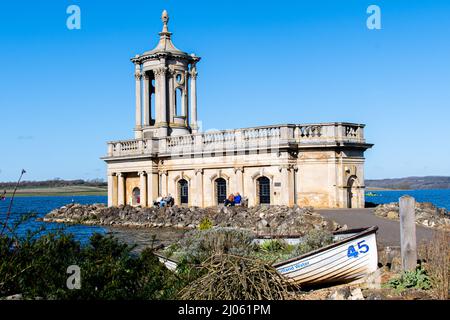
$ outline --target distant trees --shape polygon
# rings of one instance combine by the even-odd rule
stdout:
[[[450,177],[442,176],[428,176],[426,177],[411,177],[392,179],[384,179],[372,180],[366,179],[364,184],[368,187],[378,188],[397,189],[401,190],[410,189],[420,190],[421,189],[450,189]]]
[[[24,181],[20,182],[19,187],[53,187],[76,186],[92,186],[97,187],[108,186],[105,180],[100,179],[82,180],[84,179],[69,180],[65,180],[58,178],[54,178],[54,179],[42,181]],[[16,182],[0,182],[0,189],[14,188]]]

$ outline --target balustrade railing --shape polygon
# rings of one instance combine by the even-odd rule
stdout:
[[[364,125],[345,123],[324,123],[326,124],[286,125],[260,127],[230,130],[215,131],[189,135],[177,136],[172,136],[160,138],[131,140],[110,142],[108,144],[108,156],[112,157],[117,156],[142,155],[150,154],[153,152],[165,153],[178,152],[189,152],[211,150],[209,151],[222,150],[226,151],[232,148],[243,148],[259,146],[262,147],[276,147],[288,143],[296,143],[300,146],[305,145],[327,144],[340,142],[349,143],[365,143],[363,132]],[[156,141],[155,148],[152,147],[154,139]]]

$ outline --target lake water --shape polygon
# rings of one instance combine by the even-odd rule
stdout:
[[[110,228],[98,226],[70,225],[66,226],[61,224],[40,222],[32,218],[20,226],[18,233],[23,235],[29,229],[35,230],[42,226],[46,226],[46,230],[55,230],[65,226],[65,231],[75,234],[75,238],[85,244],[93,233],[113,233],[119,238],[129,243],[148,244],[154,238],[157,244],[162,243],[167,244],[182,236],[183,231],[177,231],[173,229],[144,229]],[[83,204],[107,203],[107,196],[47,196],[45,197],[19,197],[15,198],[9,223],[12,223],[28,213],[36,213],[38,217],[42,217],[47,213],[54,209],[73,202]],[[439,207],[443,207],[450,211],[450,189],[445,190],[416,190],[394,191],[371,191],[378,196],[367,196],[365,200],[379,204],[386,203],[397,202],[399,197],[406,195],[410,195],[420,202],[431,202]],[[9,198],[4,201],[0,201],[0,220],[4,221],[9,204]]]
[[[393,191],[370,191],[378,196],[366,196],[366,201],[371,202],[378,204],[381,204],[393,202],[398,202],[400,197],[404,195],[408,195],[414,197],[417,202],[432,202],[435,206],[445,208],[450,211],[450,189],[437,189],[435,190],[415,190]]]

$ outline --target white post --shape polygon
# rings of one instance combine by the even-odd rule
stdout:
[[[408,196],[402,196],[399,200],[399,206],[400,228],[401,250],[402,260],[402,264],[403,270],[415,270],[417,263],[416,236],[415,213],[415,198]]]

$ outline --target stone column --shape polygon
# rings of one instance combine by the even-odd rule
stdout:
[[[176,96],[175,98],[174,79],[174,71],[172,70],[173,71],[169,71],[169,75],[168,79],[169,85],[169,124],[175,123],[174,122],[174,117],[176,112],[175,107],[175,102]]]
[[[151,107],[150,104],[150,78],[148,74],[144,72],[144,94],[143,92],[144,100],[144,126],[150,126]]]
[[[156,117],[156,123],[159,128],[159,137],[167,136],[168,131],[167,114],[167,90],[166,86],[167,80],[166,75],[167,67],[161,67],[154,70],[156,78],[155,82],[157,86],[156,89],[157,99],[157,114],[160,115]]]
[[[288,165],[282,165],[281,167],[280,165],[281,177],[282,192],[281,195],[281,205],[291,206],[293,204],[292,195],[293,194],[291,176],[291,167]]]
[[[243,167],[236,167],[235,169],[234,167],[235,177],[235,190],[230,191],[234,193],[236,192],[239,192],[242,197],[243,193]]]
[[[191,194],[196,196],[190,196],[191,199],[192,197],[192,205],[194,206],[203,207],[204,203],[203,202],[203,169],[195,169],[195,189],[193,193],[191,193]]]
[[[125,203],[125,176],[123,173],[119,173],[118,176],[118,206],[126,204]]]
[[[146,207],[147,205],[147,181],[146,172],[144,171],[140,172],[139,171],[140,181],[140,204],[142,207]]]
[[[154,196],[153,174],[151,171],[147,171],[147,206],[150,207],[153,205],[153,201],[157,199]]]
[[[190,120],[190,126],[192,130],[192,133],[197,133],[198,131],[197,116],[197,92],[196,85],[197,73],[195,64],[194,63],[191,67],[190,76],[190,101],[191,105],[190,109],[191,113]]]
[[[114,188],[114,173],[108,173],[108,207],[110,207],[114,206],[113,196]]]
[[[161,176],[161,193],[160,195],[164,197],[165,196],[167,196],[167,186],[168,180],[167,178],[168,174],[167,170],[164,170],[160,172]]]
[[[135,78],[135,83],[136,113],[136,121],[135,126],[136,124],[136,129],[140,129],[142,125],[142,121],[141,108],[142,110],[141,101],[141,80],[142,76],[139,67],[139,65],[136,65]]]

